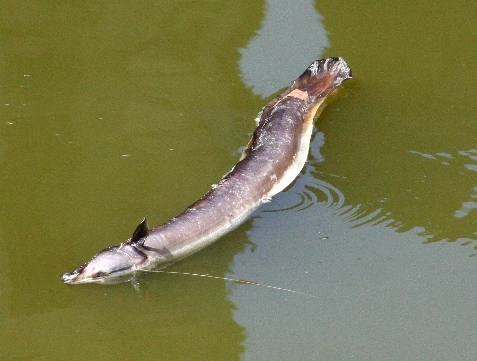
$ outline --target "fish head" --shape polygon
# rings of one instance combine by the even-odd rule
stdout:
[[[126,243],[126,244],[109,247],[95,255],[90,261],[72,271],[71,273],[66,273],[61,276],[62,280],[67,284],[80,284],[89,283],[110,284],[126,282],[134,279],[139,268],[143,263],[147,261],[147,256],[135,245]]]

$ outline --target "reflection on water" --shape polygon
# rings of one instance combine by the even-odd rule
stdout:
[[[469,212],[472,210],[477,209],[477,202],[473,200],[469,200],[471,201],[466,201],[462,203],[462,207],[458,210],[455,211],[454,216],[454,217],[459,218],[463,218],[469,215]],[[477,197],[477,186],[476,186],[472,188],[472,192],[470,196],[471,199],[476,199]],[[473,233],[477,235],[477,231]]]
[[[405,359],[401,345],[407,344],[416,359],[432,359],[437,355],[468,355],[465,346],[476,334],[474,330],[448,342],[448,330],[461,322],[462,309],[472,309],[476,285],[471,278],[461,279],[459,275],[468,273],[475,274],[474,265],[465,247],[442,247],[427,244],[432,235],[423,227],[416,226],[406,230],[383,209],[372,210],[365,206],[346,204],[345,194],[337,187],[315,177],[322,165],[315,159],[310,159],[301,175],[286,191],[276,196],[273,202],[266,204],[253,220],[253,227],[247,233],[252,245],[235,256],[230,276],[243,278],[285,288],[289,288],[317,296],[318,300],[267,290],[232,285],[230,299],[237,306],[234,312],[235,320],[247,330],[243,360],[336,359],[372,359],[378,355],[388,355],[387,359]],[[317,133],[312,144],[313,153],[323,160],[319,151],[324,139],[322,133]],[[455,293],[464,301],[457,302],[446,295]],[[431,160],[438,157],[425,155]],[[437,333],[427,331],[441,329]]]
[[[462,315],[474,307],[473,300],[477,289],[472,277],[460,277],[466,274],[475,275],[475,268],[464,247],[441,247],[436,244],[428,245],[421,227],[398,233],[379,217],[378,211],[351,221],[323,201],[298,211],[262,212],[253,220],[253,228],[247,233],[254,246],[235,256],[231,275],[312,294],[320,297],[318,301],[294,295],[244,286],[233,286],[230,298],[236,306],[234,317],[247,331],[243,360],[297,360],[326,359],[335,360],[355,358],[361,360],[382,359],[376,356],[387,355],[386,359],[441,359],[427,355],[467,355],[466,346],[476,335]],[[302,191],[296,184],[285,193],[275,199],[286,206],[289,194]],[[461,329],[464,323],[467,332],[449,338],[448,329]],[[402,344],[409,346],[410,358],[403,357]]]
[[[294,184],[257,212],[247,233],[251,244],[242,252],[236,254],[229,276],[246,279],[320,296],[319,301],[259,288],[232,285],[230,299],[236,306],[233,318],[248,331],[242,360],[269,360],[416,359],[470,359],[467,347],[477,335],[472,311],[477,288],[469,274],[476,275],[470,248],[444,242],[428,244],[434,240],[456,239],[455,234],[471,227],[455,227],[457,221],[468,221],[473,212],[476,191],[475,182],[467,179],[457,187],[428,166],[401,155],[418,144],[417,132],[427,140],[429,130],[434,124],[420,118],[436,119],[431,110],[424,114],[432,100],[424,96],[430,91],[427,83],[422,84],[422,69],[415,70],[415,56],[409,52],[404,57],[401,50],[409,45],[404,41],[390,53],[382,50],[397,37],[387,38],[389,21],[382,21],[382,28],[377,32],[374,22],[362,21],[363,16],[376,19],[391,13],[390,24],[400,11],[387,11],[381,5],[368,14],[369,2],[354,10],[351,2],[340,8],[343,15],[356,20],[351,37],[344,28],[336,29],[334,49],[338,46],[350,62],[357,79],[348,86],[354,94],[346,99],[347,105],[337,121],[328,127],[338,109],[334,103],[326,110],[327,122],[319,126],[329,137],[325,162],[320,150],[323,143],[323,133],[316,133],[311,150],[312,158]],[[434,155],[424,155],[424,161],[439,160],[443,165],[451,167],[456,158],[452,152],[439,152]],[[451,171],[454,178],[474,171],[470,157],[476,154],[467,151],[467,161]],[[248,67],[241,66],[244,80],[257,94],[269,94],[267,86],[260,88],[250,80],[261,77],[247,75]],[[449,212],[451,202],[469,183],[464,198]],[[356,46],[363,48],[359,57],[348,59],[346,52]],[[398,32],[416,41],[416,32],[396,27]],[[320,7],[331,7],[330,14],[336,11],[336,4],[319,3]],[[412,24],[413,14],[398,23]],[[441,102],[433,101],[443,119]],[[268,67],[263,66],[253,74],[264,74]],[[463,233],[460,245],[469,245]],[[399,54],[399,68],[396,59],[385,61],[387,56],[395,58]],[[402,68],[403,57],[409,64],[409,68]],[[357,41],[363,34],[367,34],[367,41]],[[409,91],[410,85],[424,93]],[[443,196],[434,192],[453,191]],[[271,48],[275,44],[264,44],[264,48]],[[261,62],[250,62],[256,67]]]
[[[470,149],[453,152],[437,152],[434,154],[429,154],[413,150],[409,151],[412,154],[420,155],[425,159],[439,164],[448,168],[450,172],[449,178],[455,186],[463,178],[475,177],[473,172],[477,172],[477,149]],[[459,197],[464,197],[460,199],[460,207],[456,209],[444,209],[449,214],[443,217],[447,228],[460,229],[463,221],[467,221],[472,224],[472,217],[475,217],[475,211],[477,208],[477,182],[470,181],[466,183],[475,185],[469,186],[466,191],[467,195],[465,195],[465,189],[463,186],[458,193],[451,188]],[[430,234],[438,233],[429,237],[435,241],[444,239],[448,241],[463,241],[470,245],[477,235],[477,231],[474,227],[464,228],[471,231],[465,234],[454,234],[453,236],[439,235],[439,229],[429,229]],[[435,169],[436,174],[439,170]]]
[[[321,16],[316,10],[313,1],[307,0],[303,1],[267,0],[265,6],[265,16],[258,34],[249,42],[245,48],[240,49],[241,58],[239,63],[243,81],[255,94],[265,97],[274,93],[279,89],[292,81],[318,56],[322,54],[324,48],[328,46],[328,41],[325,29],[321,21]]]

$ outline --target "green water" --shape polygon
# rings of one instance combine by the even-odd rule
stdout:
[[[476,57],[475,2],[426,1],[422,2],[304,1],[291,4],[272,0],[265,2],[172,1],[104,2],[0,1],[0,195],[0,359],[11,360],[341,360],[353,358],[359,360],[472,360],[477,351],[475,317],[477,224],[477,147],[475,141]],[[316,57],[343,56],[353,69],[354,79],[344,84],[340,97],[328,106],[318,121],[309,163],[297,181],[241,227],[212,246],[174,266],[172,270],[242,278],[309,293],[318,299],[270,289],[196,277],[157,274],[144,277],[139,293],[129,284],[64,286],[58,276],[80,265],[101,249],[127,239],[144,215],[154,227],[169,219],[201,196],[235,164],[254,127],[253,119],[271,94],[288,85]]]

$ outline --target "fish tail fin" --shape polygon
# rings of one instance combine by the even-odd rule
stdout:
[[[339,87],[344,80],[352,78],[352,72],[345,60],[340,57],[333,57],[325,59],[317,60],[312,63],[299,78],[295,80],[290,90],[296,89],[307,92],[310,98],[325,97]]]

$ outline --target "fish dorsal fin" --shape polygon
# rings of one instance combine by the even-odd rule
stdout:
[[[149,233],[149,231],[147,223],[147,218],[144,218],[137,227],[133,233],[132,237],[130,241],[130,242],[134,244],[139,242],[142,238],[147,237]]]

